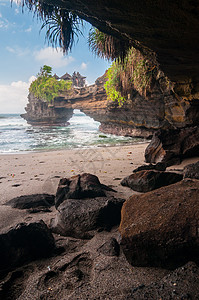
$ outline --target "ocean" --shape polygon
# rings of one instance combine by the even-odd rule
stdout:
[[[21,118],[19,114],[0,114],[0,153],[17,153],[29,151],[43,151],[79,148],[87,148],[105,146],[110,146],[139,143],[143,141],[143,139],[129,137],[117,136],[109,134],[104,134],[99,131],[99,127],[100,123],[95,121],[78,110],[75,110],[73,116],[69,121],[70,125],[68,126],[30,126],[25,120]]]

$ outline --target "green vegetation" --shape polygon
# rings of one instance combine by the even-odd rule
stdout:
[[[71,50],[76,38],[78,38],[78,35],[82,34],[81,28],[83,27],[83,20],[73,11],[68,10],[59,8],[56,4],[54,6],[52,3],[48,4],[47,1],[35,0],[18,0],[18,2],[22,7],[26,6],[29,10],[33,11],[36,16],[43,21],[43,26],[42,24],[41,31],[43,28],[47,28],[46,36],[46,40],[51,43],[53,47],[61,47],[66,55]],[[9,0],[12,2],[15,0]]]
[[[126,99],[122,95],[120,89],[120,75],[122,68],[122,64],[118,60],[114,62],[113,62],[111,67],[108,70],[106,75],[108,80],[106,81],[105,86],[104,85],[107,94],[108,100],[115,101],[117,102],[120,107],[121,107]]]
[[[71,89],[72,83],[71,81],[59,80],[55,79],[52,75],[52,68],[48,66],[44,65],[40,70],[40,74],[39,72],[36,80],[31,83],[29,90],[29,92],[34,94],[34,96],[47,102],[52,103],[55,97],[59,96],[59,94],[63,92],[68,91]]]
[[[93,27],[92,28],[89,33],[88,42],[90,50],[95,53],[98,57],[109,59],[107,60],[112,60],[116,59],[120,57],[125,57],[128,50],[130,46],[129,41],[122,41],[118,39],[117,38],[104,33],[100,31],[97,28]]]
[[[133,90],[139,92],[141,96],[145,96],[150,89],[151,84],[154,73],[156,70],[156,65],[154,65],[143,56],[139,51],[132,47],[131,47],[128,52],[127,56],[123,60],[119,59],[112,63],[111,67],[107,70],[107,81],[105,84],[105,89],[109,100],[117,102],[120,107],[123,105],[128,98],[128,95],[131,95]]]

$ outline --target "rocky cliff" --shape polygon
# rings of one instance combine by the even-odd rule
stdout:
[[[73,109],[72,109],[70,104],[65,101],[64,106],[59,105],[59,106],[52,105],[35,97],[31,92],[28,96],[28,103],[25,109],[26,113],[21,115],[29,124],[36,125],[50,125],[63,124],[67,124],[67,121],[72,117],[73,113]]]
[[[48,103],[36,98],[31,93],[28,98],[29,102],[26,108],[27,113],[21,116],[32,124],[65,124],[72,117],[73,109],[79,109],[87,115],[93,118],[101,123],[100,128],[101,132],[123,135],[144,137],[149,138],[159,129],[168,129],[183,128],[187,126],[195,125],[199,125],[199,101],[196,99],[189,100],[185,98],[186,91],[175,84],[168,81],[163,72],[156,68],[155,72],[153,72],[153,76],[150,87],[146,94],[142,95],[134,89],[131,90],[127,101],[120,107],[117,102],[107,101],[107,96],[104,88],[104,84],[106,80],[106,74],[96,80],[95,84],[84,88],[73,88],[72,92],[67,92],[54,99],[54,103],[50,105]]]

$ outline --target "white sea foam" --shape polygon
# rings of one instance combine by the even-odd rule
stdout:
[[[95,121],[78,110],[75,110],[73,116],[69,121],[70,125],[65,127],[57,126],[44,126],[46,127],[38,126],[35,127],[30,125],[18,115],[0,115],[0,153],[8,153],[24,151],[65,149],[78,148],[83,148],[105,146],[117,145],[136,142],[139,140],[126,137],[120,137],[108,134],[101,136],[99,129],[100,123]]]

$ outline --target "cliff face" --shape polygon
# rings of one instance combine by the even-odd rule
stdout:
[[[104,87],[105,79],[105,75],[97,79],[94,85],[82,88],[75,88],[69,93],[65,93],[54,99],[53,105],[49,105],[45,102],[36,98],[31,93],[29,96],[29,102],[26,108],[27,113],[22,115],[30,124],[64,124],[72,117],[73,109],[79,109],[87,115],[100,122],[100,130],[103,132],[121,135],[136,136],[148,138],[152,136],[153,133],[159,129],[167,129],[182,128],[187,126],[199,124],[199,103],[197,99],[189,99],[185,97],[186,91],[182,86],[170,83],[161,71],[157,70],[154,74],[150,88],[145,95],[140,95],[136,90],[132,90],[126,102],[121,107],[115,102],[111,101],[107,101],[107,96]]]
[[[50,125],[63,124],[67,124],[67,121],[72,117],[73,113],[73,109],[72,109],[70,104],[68,104],[66,100],[64,106],[55,107],[54,105],[50,105],[46,102],[41,100],[42,99],[35,98],[33,94],[29,94],[28,97],[28,103],[26,109],[25,107],[26,113],[21,115],[27,122],[33,125]]]

